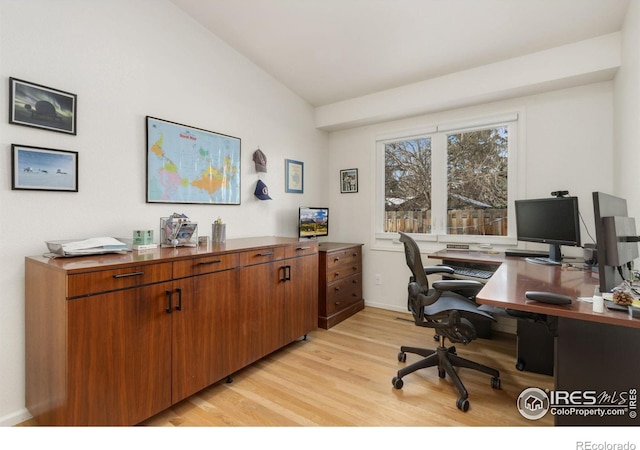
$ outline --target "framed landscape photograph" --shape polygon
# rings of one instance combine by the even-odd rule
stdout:
[[[304,163],[302,162],[286,159],[285,162],[285,192],[292,193],[303,193],[304,187]]]
[[[174,203],[239,205],[241,201],[241,142],[239,138],[152,117],[146,116],[146,203]]]
[[[10,106],[9,123],[19,125],[45,129],[53,131],[76,135],[77,109],[77,95],[10,77]]]
[[[12,190],[33,190],[78,192],[78,152],[12,144]]]
[[[358,193],[358,169],[346,169],[340,171],[340,193]]]

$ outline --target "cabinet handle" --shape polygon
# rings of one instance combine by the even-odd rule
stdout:
[[[200,265],[205,265],[221,263],[221,260],[217,259],[219,260],[202,261],[199,262]]]
[[[297,246],[296,251],[308,250],[312,248],[309,246],[305,247],[298,247]]]
[[[338,286],[334,288],[336,292],[337,291],[340,291],[340,287]]]
[[[144,272],[142,271],[138,271],[140,272],[135,272],[123,274],[117,274],[113,275],[113,278],[116,279],[130,277],[142,275],[144,275]]]
[[[334,260],[334,262],[336,262],[340,260],[340,257],[335,257]]]
[[[181,288],[177,288],[176,291],[178,294],[178,303],[176,307],[175,308],[176,310],[181,311],[182,309],[182,290]]]
[[[335,272],[334,276],[337,277],[341,276],[340,275],[340,273],[339,272]]]
[[[171,314],[172,312],[172,292],[173,291],[169,290],[164,291],[166,292],[168,304],[167,303],[166,313]]]
[[[285,266],[284,265],[281,269],[283,270],[283,278],[280,280],[283,281],[290,281],[291,279],[291,266],[289,265]]]
[[[336,301],[335,304],[335,305],[339,305],[342,303],[340,301]]]
[[[270,256],[274,254],[273,250],[268,252],[260,253],[259,252],[257,256]]]

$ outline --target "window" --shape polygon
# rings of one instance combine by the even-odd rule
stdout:
[[[402,133],[377,139],[379,173],[378,201],[377,238],[391,237],[399,231],[421,235],[417,239],[430,240],[482,242],[503,242],[514,233],[508,217],[512,214],[509,207],[509,199],[515,196],[515,181],[509,177],[509,173],[515,173],[516,116],[496,121],[480,121],[472,124],[442,125],[420,133]]]

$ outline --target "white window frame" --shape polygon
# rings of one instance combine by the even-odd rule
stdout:
[[[432,193],[432,234],[412,233],[412,237],[419,242],[457,243],[499,245],[512,245],[517,244],[513,203],[515,198],[519,198],[524,186],[524,169],[520,162],[525,160],[523,153],[522,132],[523,115],[520,110],[495,116],[489,116],[454,122],[448,122],[417,129],[396,131],[375,135],[374,140],[375,154],[373,176],[374,203],[372,210],[376,216],[372,223],[373,247],[389,247],[398,237],[397,232],[384,232],[385,192],[384,170],[385,166],[385,144],[389,142],[420,137],[431,137],[432,171],[431,175]],[[501,126],[508,126],[508,180],[507,184],[508,194],[508,219],[507,236],[455,235],[447,234],[447,162],[446,157],[447,135],[467,131],[472,131]]]

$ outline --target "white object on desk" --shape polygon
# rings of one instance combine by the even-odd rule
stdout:
[[[592,306],[593,306],[593,312],[598,313],[603,313],[604,311],[604,300],[599,288],[599,286],[596,286],[594,290]]]

